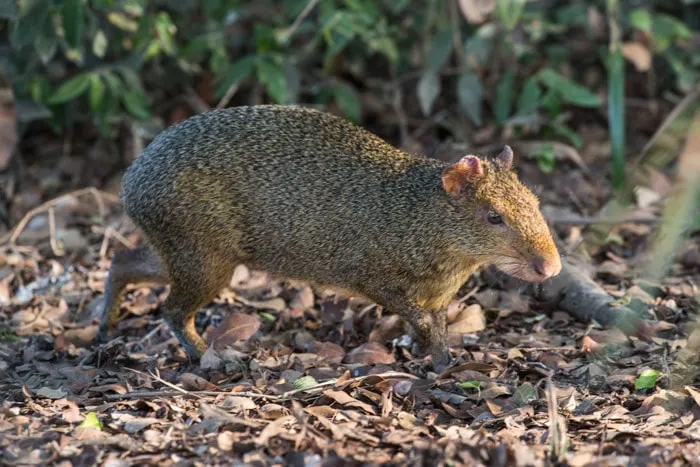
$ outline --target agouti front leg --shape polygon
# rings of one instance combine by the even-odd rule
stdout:
[[[227,285],[232,275],[236,262],[230,260],[224,256],[211,255],[209,259],[200,257],[191,253],[186,253],[182,256],[167,258],[171,285],[170,292],[163,306],[166,320],[170,328],[192,360],[198,361],[207,348],[206,344],[195,328],[195,316],[200,309],[214,299],[221,289]]]
[[[434,370],[439,373],[445,370],[450,364],[452,359],[447,346],[447,310],[427,310],[412,302],[399,293],[394,294],[385,292],[380,295],[379,303],[391,311],[397,313],[409,323],[413,330],[414,338],[420,350],[431,355]]]
[[[104,299],[104,304],[99,327],[98,340],[103,342],[107,340],[109,335],[115,328],[119,320],[119,313],[120,303],[127,285],[132,284],[145,283],[166,284],[168,280],[167,275],[160,260],[154,252],[148,247],[141,247],[131,250],[121,250],[116,252],[112,260],[105,286]]]

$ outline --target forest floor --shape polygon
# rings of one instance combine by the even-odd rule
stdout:
[[[655,337],[648,342],[581,321],[539,299],[536,289],[488,269],[469,280],[449,308],[451,345],[457,366],[442,375],[432,374],[429,360],[411,354],[401,321],[370,303],[344,297],[300,283],[271,281],[266,274],[239,265],[228,289],[198,314],[198,327],[212,346],[199,363],[190,363],[160,315],[168,287],[132,287],[122,303],[123,318],[112,343],[93,345],[107,272],[114,250],[141,242],[139,234],[122,213],[115,196],[117,183],[101,192],[85,191],[53,201],[28,222],[15,246],[6,238],[0,257],[0,462],[10,465],[330,465],[575,465],[700,465],[700,381],[697,376],[700,330],[696,325],[700,259],[698,236],[687,240],[667,276],[658,283],[641,282],[632,274],[651,238],[654,222],[626,222],[613,227],[604,245],[590,258],[591,274],[611,295],[633,301],[654,324]],[[564,245],[573,249],[587,229],[585,223],[555,221],[563,216],[595,216],[612,193],[603,176],[588,175],[578,163],[558,162],[552,174],[542,174],[533,160],[515,159],[523,180],[540,194],[544,211]],[[581,160],[596,174],[596,164],[606,166],[608,148],[601,135],[587,137]],[[640,196],[640,208],[658,217],[662,206]],[[658,191],[668,190],[671,181],[657,178]]]

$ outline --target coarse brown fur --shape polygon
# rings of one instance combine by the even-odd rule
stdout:
[[[418,343],[433,355],[433,365],[442,368],[450,360],[446,345],[446,306],[467,278],[481,265],[492,264],[525,280],[541,280],[560,271],[559,256],[534,195],[518,181],[507,156],[492,162],[470,156],[453,165],[407,154],[344,119],[297,106],[254,106],[212,111],[191,118],[162,132],[124,174],[121,199],[127,213],[143,231],[152,249],[145,247],[115,254],[106,287],[106,298],[100,333],[103,338],[115,326],[124,289],[128,283],[147,281],[172,285],[164,307],[168,323],[192,357],[199,357],[207,347],[194,327],[194,315],[226,286],[236,265],[240,263],[280,276],[352,290],[403,316],[412,327]],[[496,211],[505,222],[499,225],[490,224]]]

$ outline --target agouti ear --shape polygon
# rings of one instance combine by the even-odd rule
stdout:
[[[509,169],[512,167],[513,157],[513,152],[510,146],[505,145],[501,153],[497,156],[497,160],[500,165],[505,168]]]
[[[483,176],[483,167],[481,162],[478,157],[471,155],[467,155],[445,170],[442,175],[442,183],[445,191],[454,196],[461,194],[468,183],[478,180]]]

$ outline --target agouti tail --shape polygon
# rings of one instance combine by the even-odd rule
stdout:
[[[105,289],[105,307],[99,333],[103,339],[116,325],[121,297],[128,283],[144,282],[169,283],[171,287],[164,308],[167,321],[191,357],[198,358],[207,348],[194,326],[194,315],[228,284],[235,266],[240,263],[281,276],[354,291],[403,316],[413,329],[416,342],[432,355],[434,368],[443,369],[451,360],[446,345],[446,306],[477,267],[493,263],[506,272],[526,280],[540,281],[557,274],[561,268],[560,258],[534,194],[520,183],[512,169],[512,152],[508,146],[493,162],[470,155],[452,165],[431,159],[409,155],[343,119],[322,112],[295,106],[250,106],[207,112],[175,125],[159,134],[124,174],[121,194],[124,208],[149,241],[150,246],[115,254]]]

